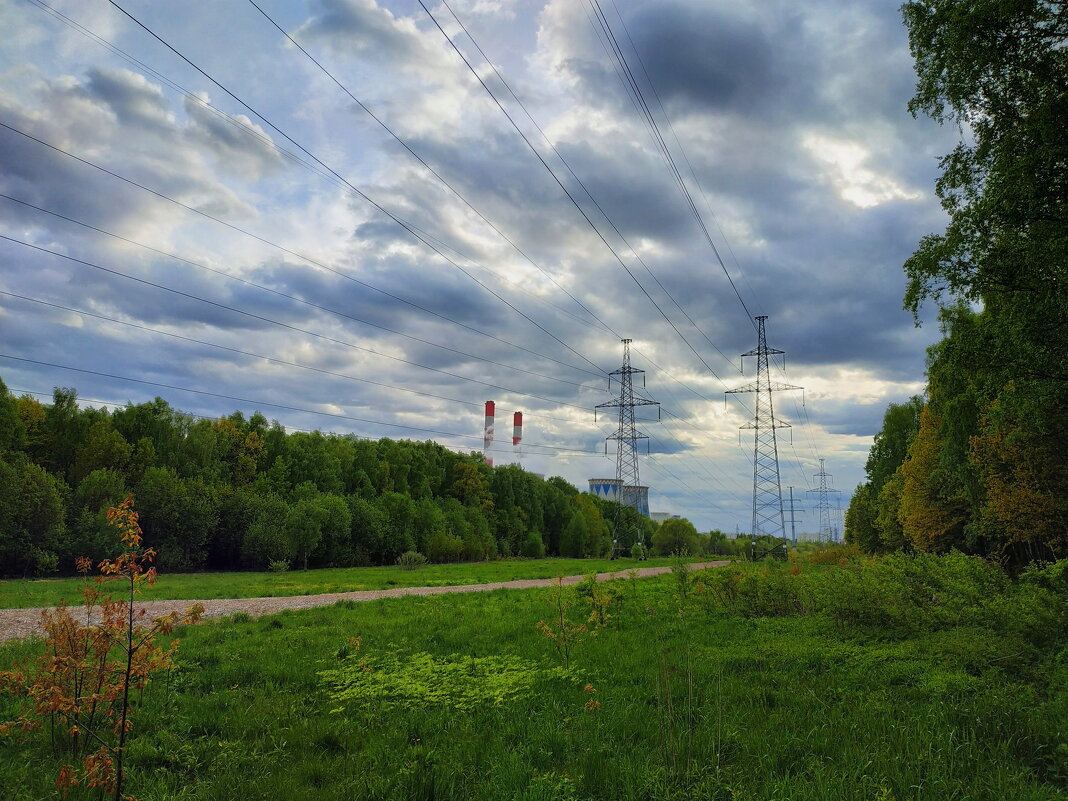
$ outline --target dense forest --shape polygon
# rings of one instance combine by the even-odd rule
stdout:
[[[925,396],[890,406],[867,463],[867,480],[854,494],[846,516],[846,537],[870,553],[911,548],[927,551],[961,550],[992,557],[1011,565],[1068,555],[1068,195],[1068,48],[1068,16],[1063,3],[907,3],[904,8],[919,79],[911,110],[960,127],[961,142],[943,161],[937,191],[950,220],[944,234],[927,236],[905,266],[908,282],[904,305],[917,316],[926,302],[938,305],[944,338],[928,350],[928,382]]]
[[[393,563],[402,552],[415,551],[434,561],[478,560],[498,556],[603,556],[611,551],[613,531],[627,549],[639,538],[648,544],[654,525],[630,510],[581,492],[558,476],[544,480],[513,465],[490,468],[479,454],[458,454],[432,442],[370,440],[312,432],[290,432],[258,413],[205,420],[177,411],[161,398],[116,410],[79,407],[75,390],[56,389],[50,405],[28,396],[14,397],[0,379],[0,575],[43,575],[72,572],[74,557],[84,555],[96,560],[112,555],[116,539],[104,520],[106,510],[132,492],[148,544],[157,549],[159,568],[171,571],[258,569],[290,563],[293,567],[344,566]]]

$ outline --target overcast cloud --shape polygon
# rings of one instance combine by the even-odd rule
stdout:
[[[589,3],[579,0],[470,0],[452,4],[486,58],[442,5],[432,12],[556,176],[546,169],[415,0],[266,0],[262,8],[359,99],[357,104],[245,0],[197,4],[136,0],[119,3],[219,83],[211,82],[103,0],[48,0],[49,6],[111,45],[111,49],[29,0],[0,6],[0,193],[0,370],[16,393],[75,386],[84,402],[142,402],[160,394],[179,409],[204,416],[258,410],[292,428],[427,439],[463,450],[481,449],[482,401],[526,413],[524,468],[575,482],[615,473],[603,443],[615,423],[592,408],[609,400],[607,374],[621,363],[621,336],[634,339],[633,364],[646,370],[645,394],[663,404],[663,422],[643,422],[652,454],[640,464],[653,509],[683,514],[703,528],[746,529],[751,515],[752,440],[742,431],[754,399],[722,394],[752,379],[753,359],[739,372],[737,357],[757,344],[749,314],[767,315],[768,343],[787,352],[784,380],[806,391],[777,394],[775,411],[794,426],[780,443],[782,482],[806,502],[822,457],[845,503],[858,480],[885,407],[923,389],[924,350],[938,332],[901,311],[902,265],[921,237],[945,224],[931,188],[953,132],[907,115],[913,72],[898,11],[881,0],[815,3],[621,0],[600,4],[742,300],[728,281],[625,85]],[[498,436],[496,464],[514,459],[506,436]],[[491,59],[534,120],[512,98],[485,58]],[[801,528],[818,524],[810,505]]]

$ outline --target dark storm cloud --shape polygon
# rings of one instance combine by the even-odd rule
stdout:
[[[660,98],[677,111],[685,106],[691,114],[694,107],[718,110],[735,110],[764,104],[781,93],[809,92],[802,79],[804,72],[788,69],[776,40],[781,40],[781,27],[796,26],[796,21],[785,20],[773,27],[763,20],[744,19],[712,6],[696,7],[673,3],[641,8],[628,22],[628,27],[645,69]],[[633,60],[629,46],[625,52]],[[638,66],[634,71],[643,76]]]

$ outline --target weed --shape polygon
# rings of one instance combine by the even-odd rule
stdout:
[[[569,614],[575,603],[574,596],[565,589],[562,577],[558,577],[554,583],[548,604],[554,613],[552,622],[538,621],[537,627],[554,645],[560,656],[565,669],[569,668],[572,649],[590,632],[586,623],[577,624],[569,618]]]
[[[677,598],[680,604],[684,603],[688,600],[691,588],[693,578],[690,573],[690,569],[687,560],[687,555],[685,551],[679,551],[674,553],[671,568],[675,581],[675,586]]]
[[[424,707],[442,707],[459,711],[469,711],[484,704],[501,705],[533,694],[540,683],[554,679],[574,680],[566,668],[540,668],[534,663],[513,656],[491,656],[481,657],[454,655],[440,659],[424,652],[402,656],[392,653],[370,656],[355,653],[344,658],[340,668],[318,672],[321,679],[327,686],[329,699],[340,705],[330,711],[342,712],[346,705],[359,705],[382,709],[390,708],[409,709]]]
[[[590,614],[587,620],[592,635],[598,629],[607,627],[610,621],[621,604],[622,594],[613,586],[613,582],[598,582],[595,574],[591,573],[575,587],[577,596],[586,600],[590,607]]]

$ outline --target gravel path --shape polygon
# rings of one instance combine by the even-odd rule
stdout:
[[[556,579],[528,579],[477,584],[430,587],[399,587],[391,589],[309,595],[236,599],[170,600],[149,601],[138,604],[137,609],[145,609],[147,618],[158,616],[176,609],[181,611],[196,603],[204,605],[204,617],[219,617],[241,611],[255,617],[275,613],[288,609],[302,609],[330,605],[342,600],[363,601],[412,595],[429,595],[489,591],[499,589],[526,589],[550,586]],[[0,609],[0,641],[42,635],[41,620],[42,607],[18,609]],[[672,567],[651,567],[632,570],[596,574],[598,582],[626,577],[633,572],[642,577],[669,573]],[[691,563],[690,569],[720,567],[730,563],[725,561]],[[562,578],[565,585],[574,584],[584,579],[585,575],[575,575]]]

